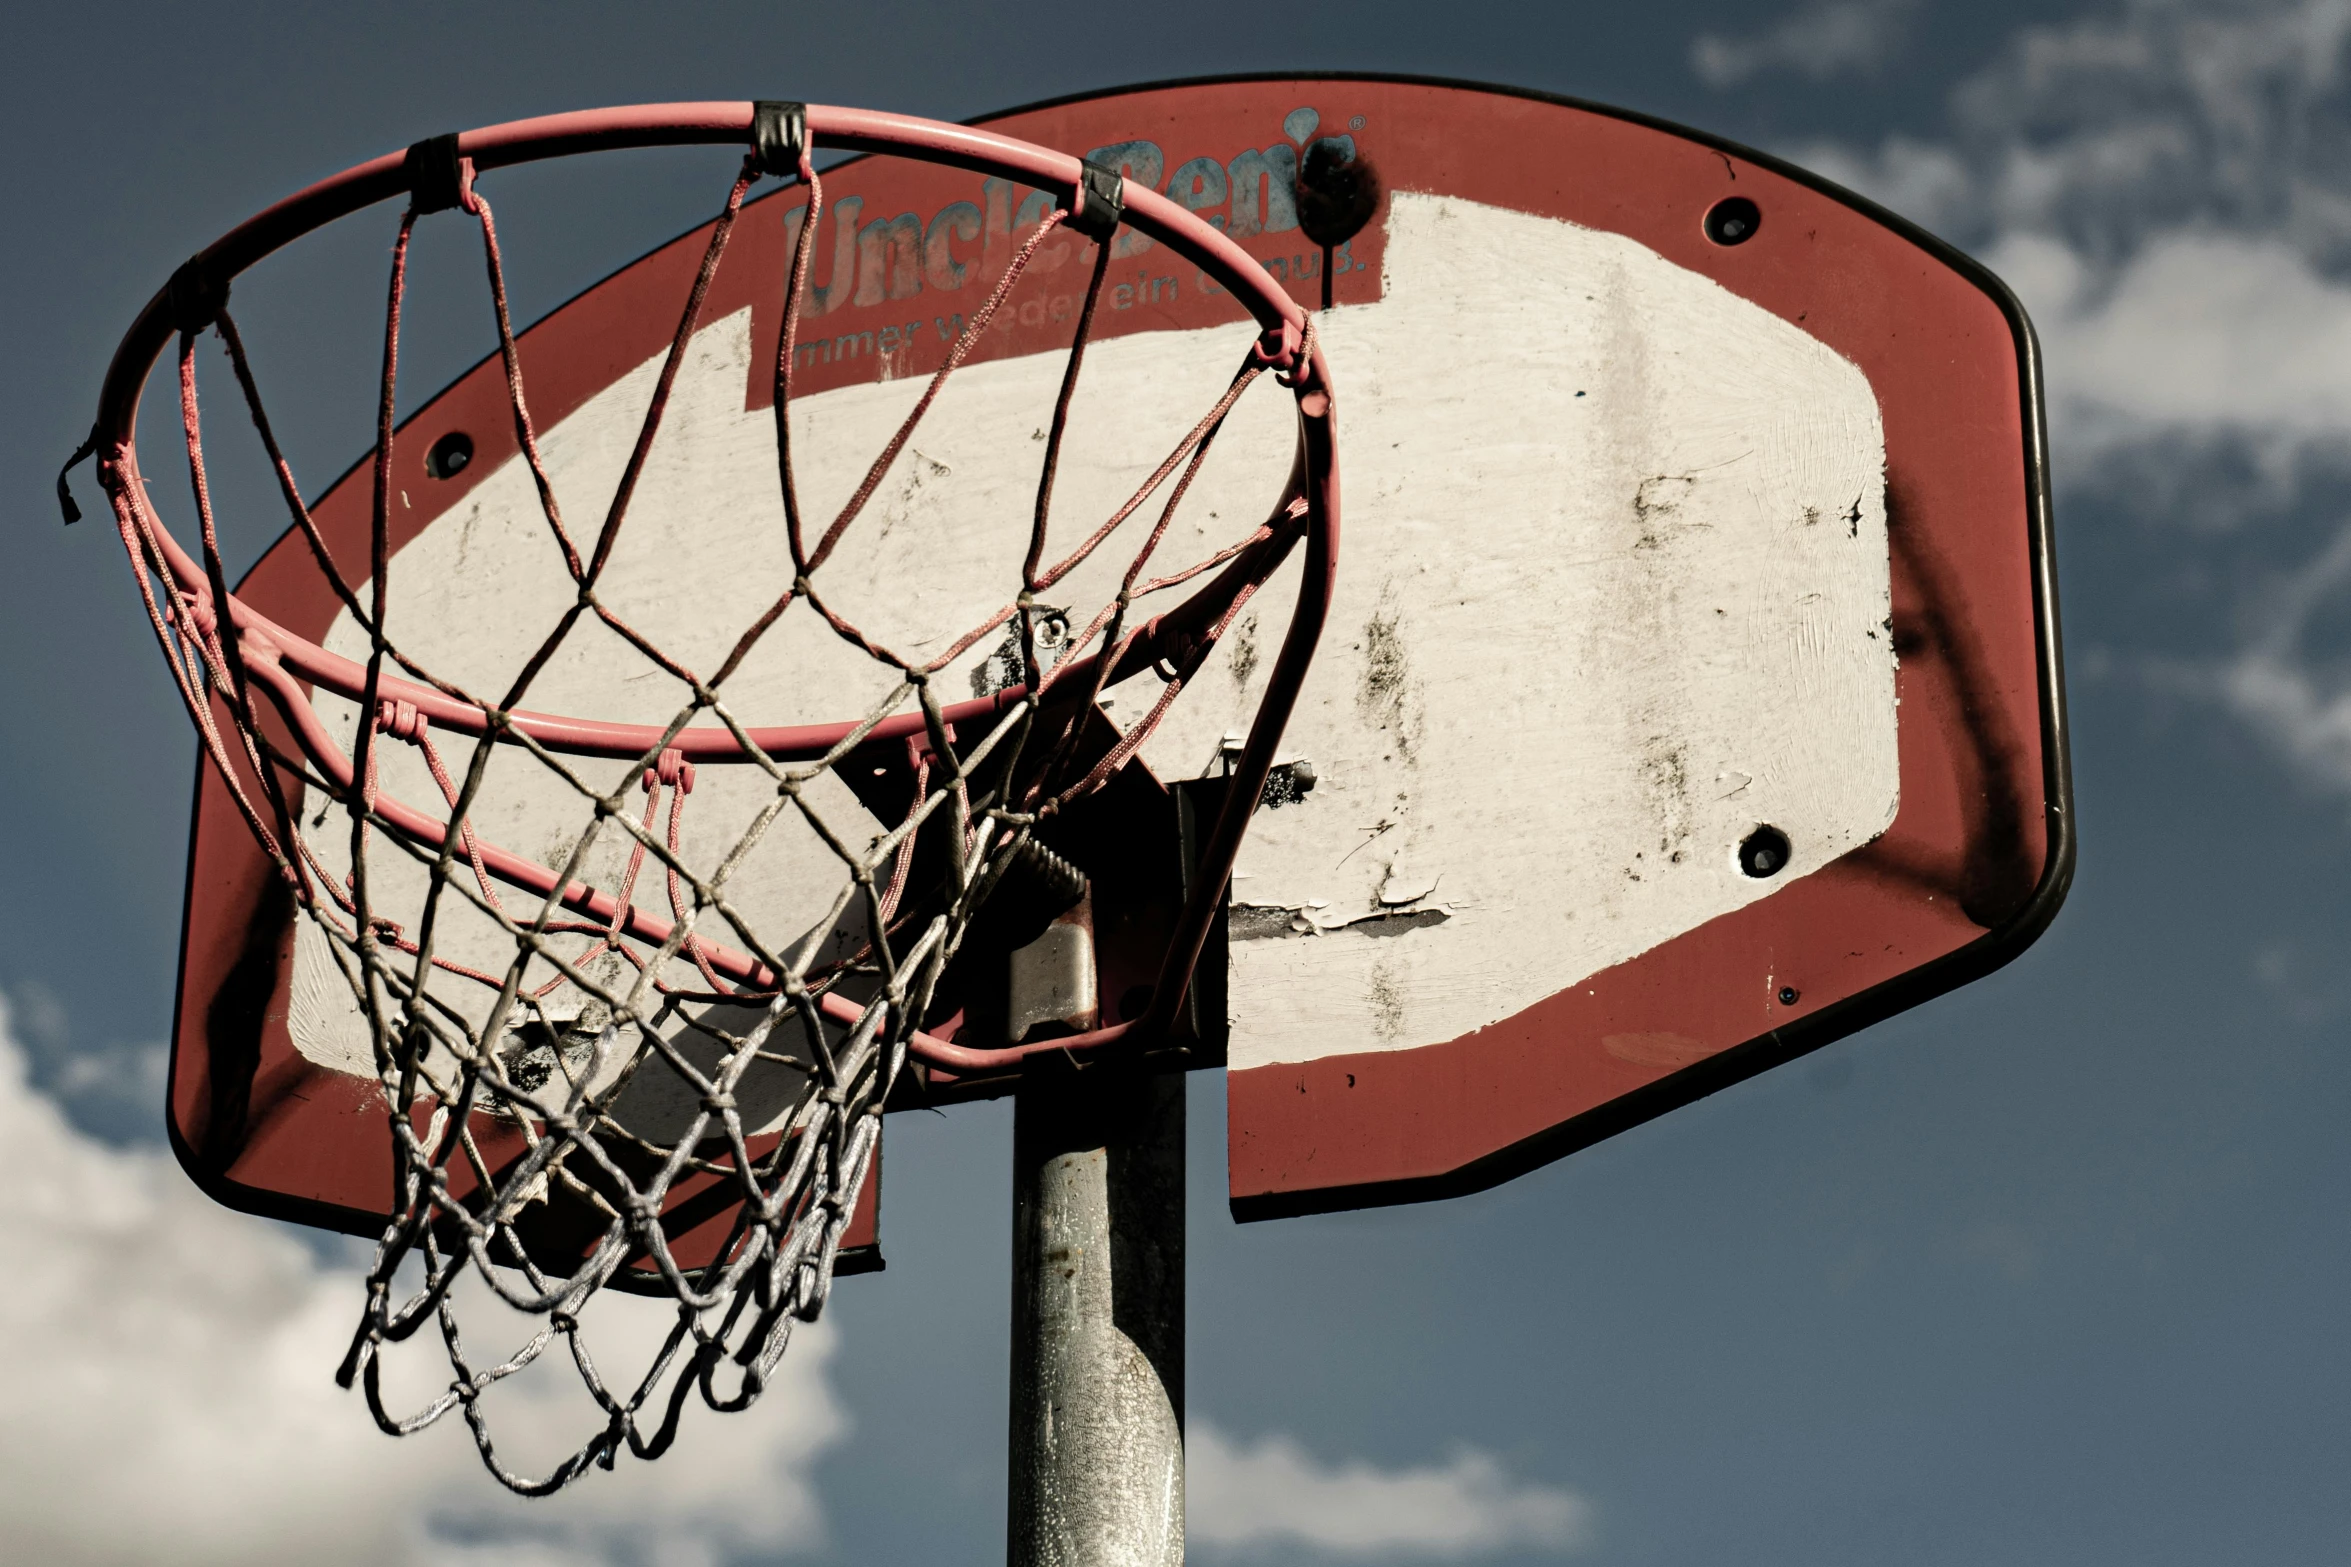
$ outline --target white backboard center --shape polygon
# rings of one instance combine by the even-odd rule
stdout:
[[[1452,1040],[1788,884],[1884,831],[1900,800],[1882,435],[1868,380],[1814,337],[1629,238],[1455,198],[1398,193],[1389,205],[1382,296],[1319,321],[1341,397],[1344,539],[1336,607],[1282,754],[1312,766],[1314,789],[1257,815],[1232,888],[1231,1063],[1236,1068]],[[974,624],[1012,594],[1060,355],[980,363],[958,373],[826,577],[833,598],[882,639],[918,652]],[[709,668],[788,573],[768,411],[744,409],[752,316],[740,310],[699,334],[606,582],[620,614],[688,662]],[[503,686],[571,598],[527,469],[515,458],[424,529],[397,557],[394,631],[426,665],[480,691]],[[1091,350],[1058,489],[1067,536],[1093,524],[1159,459],[1233,369],[1236,332],[1211,329],[1113,337]],[[1164,780],[1204,775],[1256,709],[1294,587],[1277,577],[1143,752]],[[736,711],[765,724],[845,718],[887,689],[873,663],[806,617],[789,617],[729,688]],[[1162,558],[1193,559],[1273,500],[1292,439],[1288,399],[1269,385],[1239,407]],[[803,492],[812,518],[828,519],[922,389],[910,379],[839,388],[794,405]],[[567,517],[597,519],[614,490],[659,367],[651,360],[545,432],[545,458]],[[678,689],[616,636],[584,631],[534,690],[532,706],[658,724],[677,706]],[[316,928],[299,925],[289,1032],[305,1057],[343,1072],[372,1074],[370,1033]],[[501,757],[477,825],[485,837],[559,866],[584,817],[580,797],[520,757]],[[810,832],[785,825],[736,879],[739,902],[787,924],[838,869]],[[769,791],[749,768],[708,767],[686,814],[688,858],[714,862]],[[443,937],[448,956],[494,970],[513,946],[485,917],[458,912]],[[1793,859],[1774,879],[1744,873],[1737,846],[1766,822],[1787,834]],[[383,779],[394,795],[436,801],[417,753],[390,747]],[[1082,615],[1113,589],[1108,554],[1060,591]],[[819,801],[828,818],[870,836],[878,824],[835,782]],[[1158,693],[1148,677],[1106,699],[1112,718],[1132,720]],[[611,834],[586,879],[617,888],[628,844]],[[423,871],[395,865],[383,905],[422,895]],[[364,660],[367,640],[345,614],[326,645]],[[662,880],[644,876],[636,900],[665,916]],[[351,706],[324,694],[317,706],[347,736]]]

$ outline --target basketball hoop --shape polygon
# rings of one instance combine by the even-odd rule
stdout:
[[[141,314],[111,365],[92,441],[146,610],[210,764],[363,1018],[392,1149],[393,1193],[343,1380],[361,1382],[379,1425],[404,1436],[461,1407],[487,1467],[517,1492],[550,1493],[598,1463],[665,1451],[690,1390],[719,1411],[745,1408],[765,1387],[796,1323],[817,1317],[902,1067],[962,1075],[1008,1071],[1044,1051],[1082,1060],[1180,1043],[1183,999],[1323,624],[1338,532],[1334,414],[1311,319],[1239,245],[1174,201],[1099,165],[983,130],[821,105],[704,103],[574,113],[437,138],[339,174],[263,213],[190,260]],[[751,149],[715,221],[605,514],[592,538],[567,521],[533,417],[484,174],[519,163],[616,148],[748,142]],[[506,410],[567,601],[527,656],[493,683],[437,665],[402,638],[395,398],[409,243],[419,219],[445,211],[478,227],[496,315]],[[847,501],[813,528],[794,471],[793,378],[825,199],[816,147],[917,159],[1027,184],[1050,198]],[[1087,876],[1053,848],[1054,823],[1119,779],[1246,605],[1303,545],[1303,571],[1291,622],[1143,1002],[1109,1019],[1091,995],[1064,999],[1039,1028],[950,1005],[959,958],[1029,949],[1087,911]],[[677,652],[615,601],[630,514],[749,194],[762,178],[806,187],[807,201],[770,294],[782,317],[772,368],[776,487],[790,564],[714,663]],[[915,651],[830,587],[834,565],[943,388],[980,346],[1043,247],[1064,229],[1090,242],[1090,270],[1042,443],[1024,558],[1004,563],[1000,606]],[[273,435],[253,365],[227,307],[232,280],[294,238],[405,193],[392,261],[365,562],[338,556]],[[1048,521],[1072,405],[1121,225],[1177,253],[1233,298],[1260,329],[1222,393],[1121,503],[1057,555]],[[310,560],[364,657],[287,628],[233,594],[219,545],[197,398],[196,345],[216,332]],[[1157,563],[1179,508],[1242,394],[1269,372],[1296,399],[1296,452],[1267,512],[1186,564]],[[515,1474],[496,1457],[481,1401],[563,1339],[604,1424],[544,1475]],[[853,656],[871,680],[826,722],[735,709],[728,684],[780,631]],[[192,553],[163,524],[136,460],[136,406],[152,368],[176,335],[183,435],[200,543]],[[607,1285],[668,1296],[678,1320],[635,1385],[606,1384],[581,1340],[581,1310]],[[608,710],[556,715],[524,704],[589,639],[674,696],[665,721],[641,722],[613,686]],[[483,1366],[462,1349],[450,1291],[469,1274],[541,1325],[513,1355]],[[386,1408],[381,1359],[430,1323],[440,1328],[455,1384],[413,1414]],[[749,906],[739,873],[788,831],[830,856],[778,906]],[[939,678],[996,639],[1007,680],[970,700],[944,701]],[[549,799],[572,813],[561,843],[501,841],[498,823],[541,822]],[[1124,727],[1105,716],[1105,693],[1150,674],[1164,685]],[[874,833],[833,809],[842,778],[865,800],[902,801]],[[1047,604],[1117,563],[1114,585],[1092,609]],[[444,477],[477,459],[445,439],[424,465]],[[594,869],[615,834],[627,847],[616,876]],[[732,808],[709,853],[688,841]]]

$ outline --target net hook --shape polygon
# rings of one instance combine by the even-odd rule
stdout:
[[[450,133],[417,141],[407,149],[403,168],[410,188],[412,209],[418,216],[456,208],[471,213],[477,210],[472,188],[476,171],[471,159],[461,155],[458,134]]]
[[[659,786],[676,786],[682,794],[689,794],[694,790],[695,768],[685,760],[683,752],[676,748],[665,748],[658,754],[655,765],[644,770],[641,782],[646,793],[653,793]]]
[[[1066,226],[1082,235],[1098,242],[1105,242],[1113,235],[1123,219],[1123,180],[1118,171],[1090,160],[1083,160],[1079,177],[1073,187],[1073,200]]]
[[[798,176],[809,146],[806,105],[800,101],[755,101],[751,131],[752,161],[760,173],[786,179]]]
[[[225,307],[229,292],[228,282],[207,265],[203,255],[190,257],[175,271],[167,287],[166,300],[173,326],[183,335],[194,336],[211,326]]]

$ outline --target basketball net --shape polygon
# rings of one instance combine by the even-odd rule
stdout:
[[[180,414],[200,547],[193,557],[167,532],[138,473],[133,429],[144,364],[101,414],[100,469],[154,632],[212,767],[365,1019],[392,1150],[393,1186],[341,1384],[359,1384],[380,1427],[405,1437],[460,1410],[490,1471],[516,1492],[546,1494],[621,1454],[662,1454],[690,1400],[738,1411],[761,1397],[797,1324],[818,1318],[878,1143],[882,1112],[910,1059],[962,1073],[1012,1069],[1041,1049],[1083,1060],[1141,1049],[1169,1033],[1319,627],[1336,495],[1329,395],[1306,316],[1219,233],[1093,165],[982,133],[888,116],[756,105],[748,156],[714,224],[613,501],[591,534],[564,515],[533,425],[492,208],[453,136],[411,149],[386,311],[368,562],[337,559],[280,449],[227,300],[229,271],[199,256],[143,319],[150,362],[176,334]],[[1320,556],[1146,1012],[1040,1041],[972,1039],[935,1015],[941,975],[994,922],[1082,897],[1085,881],[1036,834],[1127,767],[1251,597],[1302,539]],[[824,195],[807,125],[824,135],[973,167],[975,142],[1008,173],[1061,169],[1054,208],[1023,239],[935,375],[836,515],[810,519],[797,490],[790,418],[797,332]],[[445,210],[479,229],[510,410],[552,552],[576,593],[509,685],[473,690],[409,650],[391,613],[394,402],[410,241],[420,218]],[[784,322],[773,370],[775,460],[792,571],[715,667],[695,668],[642,633],[599,591],[745,197],[763,177],[804,184],[809,200],[777,289]],[[988,330],[1045,239],[1064,227],[1093,240],[1091,274],[1051,412],[1024,559],[1006,562],[1003,603],[930,657],[891,647],[827,595],[827,571],[944,386]],[[1215,265],[1264,326],[1223,391],[1126,500],[1056,555],[1047,522],[1065,432],[1119,223],[1147,201],[1154,233]],[[205,467],[195,351],[215,334],[313,567],[368,643],[361,663],[292,635],[231,595]],[[1237,399],[1270,372],[1300,400],[1300,450],[1265,519],[1187,564],[1157,559],[1171,524]],[[875,698],[840,722],[771,731],[729,705],[729,677],[792,618],[816,621],[875,670]],[[533,682],[585,627],[618,637],[675,692],[674,713],[657,728],[532,714]],[[598,1412],[576,1447],[543,1473],[520,1474],[500,1461],[489,1416],[497,1386],[541,1362],[569,1362]],[[576,800],[576,830],[558,869],[494,842],[480,826],[522,757]],[[585,1310],[608,1287],[666,1296],[675,1318],[642,1375],[608,1378],[585,1339]],[[780,823],[803,824],[830,848],[831,871],[780,909],[743,906],[734,874]],[[913,775],[903,815],[883,829],[825,819],[818,781],[879,756]],[[721,853],[686,852],[698,769],[755,772],[758,807],[718,835]],[[436,1335],[451,1379],[419,1408],[392,1408],[382,1370],[397,1346]],[[529,1320],[518,1344],[481,1355],[461,1335],[458,1289],[468,1279]],[[943,702],[936,677],[993,637],[1005,645],[1009,682],[972,702]],[[668,1072],[689,1109],[658,1136],[617,1108],[633,1082]],[[1081,564],[1122,556],[1116,590],[1089,612],[1045,608]],[[444,930],[462,909],[503,933],[504,966],[452,956]],[[1153,670],[1165,683],[1144,714],[1122,730],[1101,715],[1105,689]],[[786,1112],[757,1125],[737,1097],[752,1074],[798,1074]],[[399,799],[384,782],[395,747],[420,760],[438,798]],[[617,836],[626,871],[599,885],[590,863]],[[680,1255],[681,1203],[698,1203],[696,1252]],[[421,902],[391,893],[393,868],[424,878]],[[312,693],[338,696],[358,722],[331,724]],[[595,758],[629,761],[618,785],[591,776]]]

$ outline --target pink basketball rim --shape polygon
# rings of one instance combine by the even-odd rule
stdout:
[[[746,762],[756,753],[778,762],[819,760],[844,745],[919,744],[936,720],[984,728],[1030,697],[1025,684],[938,709],[826,724],[659,727],[500,708],[345,659],[290,631],[220,589],[189,390],[190,452],[206,527],[205,560],[192,555],[167,531],[147,495],[136,452],[138,401],[158,361],[177,335],[184,351],[209,321],[183,331],[183,309],[168,286],[143,309],[108,367],[94,437],[100,472],[159,634],[214,764],[241,798],[250,758],[233,758],[204,709],[234,702],[231,692],[192,683],[166,625],[215,645],[217,616],[235,627],[233,661],[285,723],[306,759],[339,791],[355,790],[373,738],[368,724],[348,757],[309,703],[306,685],[468,737],[521,735],[550,753],[656,762]],[[1195,668],[1227,623],[1300,541],[1307,552],[1289,627],[1144,1015],[1043,1043],[976,1049],[912,1030],[910,1054],[962,1074],[1005,1069],[1029,1054],[1156,1040],[1172,1026],[1326,617],[1340,527],[1335,421],[1329,376],[1307,314],[1240,246],[1165,195],[1120,179],[1120,221],[1188,259],[1232,293],[1264,332],[1252,358],[1294,391],[1299,413],[1298,457],[1286,492],[1252,540],[1211,560],[1208,584],[1105,648],[1057,666],[1036,695],[1041,710],[1154,667]],[[705,102],[593,110],[524,120],[462,134],[455,144],[470,176],[541,159],[632,147],[748,144],[759,108],[750,102]],[[913,157],[1001,177],[1057,194],[1056,223],[1084,202],[1082,159],[980,129],[873,111],[808,104],[802,178],[815,148]],[[188,267],[225,296],[228,282],[279,248],[342,217],[412,192],[409,157],[395,152],[349,169],[263,211],[198,254]],[[670,942],[672,922],[472,837],[467,846],[490,876],[653,947]],[[453,830],[450,822],[379,794],[371,804],[379,825],[437,853]],[[779,976],[759,959],[698,935],[689,939],[709,968],[752,991],[775,988]],[[824,1011],[852,1025],[863,1009],[828,991]],[[247,821],[296,877],[252,806]],[[721,224],[738,209],[753,176],[747,166]]]

